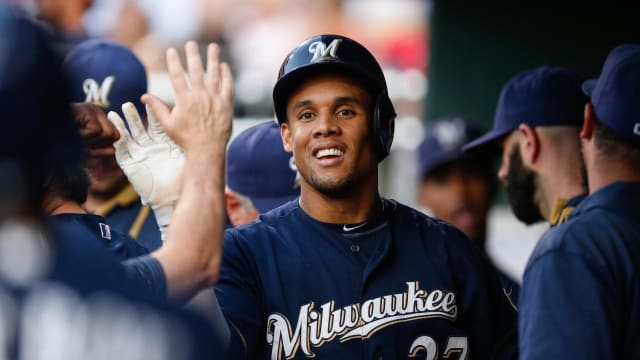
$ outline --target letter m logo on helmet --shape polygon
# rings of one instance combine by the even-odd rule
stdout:
[[[323,41],[316,41],[311,43],[308,48],[309,53],[313,54],[311,61],[312,63],[325,60],[333,59],[337,58],[336,52],[342,40],[342,39],[335,38],[327,47]]]

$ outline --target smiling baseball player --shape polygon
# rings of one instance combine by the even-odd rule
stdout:
[[[369,51],[351,39],[335,35],[320,35],[307,40],[289,54],[282,67],[272,95],[285,150],[292,153],[301,176],[301,192],[299,201],[290,202],[263,215],[256,222],[226,231],[220,278],[215,287],[224,329],[218,334],[226,345],[229,358],[296,359],[397,359],[413,357],[424,359],[456,358],[461,359],[515,358],[516,312],[504,292],[490,263],[461,231],[378,194],[378,163],[388,155],[393,137],[395,113],[381,68]]]
[[[226,232],[221,278],[215,289],[223,312],[230,324],[234,350],[250,358],[313,358],[326,359],[367,358],[384,359],[416,357],[431,359],[449,357],[456,353],[459,358],[489,358],[509,349],[508,337],[515,334],[515,311],[505,296],[489,263],[460,231],[391,200],[381,198],[378,192],[378,163],[390,152],[395,114],[380,66],[366,48],[343,36],[323,35],[306,40],[286,58],[273,91],[276,115],[280,124],[285,150],[293,153],[301,178],[300,203],[291,203],[268,213],[256,224]]]

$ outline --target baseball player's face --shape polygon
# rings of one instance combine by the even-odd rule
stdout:
[[[127,178],[118,165],[114,155],[110,155],[108,156],[93,156],[88,158],[87,163],[87,168],[90,180],[89,196],[101,197],[110,197],[116,194],[124,188],[128,182]]]
[[[288,122],[282,125],[282,134],[286,150],[294,154],[295,161],[302,178],[301,184],[303,189],[307,183],[317,191],[327,195],[342,195],[361,188],[365,182],[377,182],[377,158],[372,139],[370,120],[371,98],[367,91],[348,78],[340,75],[325,75],[310,78],[291,94],[288,100],[287,107]]]
[[[477,159],[474,159],[476,163],[469,161],[459,160],[444,165],[431,172],[423,181],[420,190],[420,203],[431,211],[432,215],[452,224],[461,230],[471,239],[478,239],[483,237],[485,232],[487,216],[494,194],[492,188],[491,180],[487,178],[487,173],[478,169]]]
[[[502,161],[498,176],[503,183],[508,200],[516,218],[528,225],[544,220],[535,200],[536,194],[536,174],[524,165],[519,148],[518,138],[518,134],[514,132],[504,140],[502,148]]]

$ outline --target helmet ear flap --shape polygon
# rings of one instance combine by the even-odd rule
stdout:
[[[389,155],[394,135],[396,114],[392,104],[387,94],[380,93],[376,99],[373,110],[373,126],[379,150],[379,161],[381,161]]]

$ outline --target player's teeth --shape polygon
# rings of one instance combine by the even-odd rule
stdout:
[[[340,150],[335,148],[331,148],[327,149],[323,149],[319,151],[318,152],[316,155],[317,158],[320,158],[326,156],[340,156],[344,153]]]

